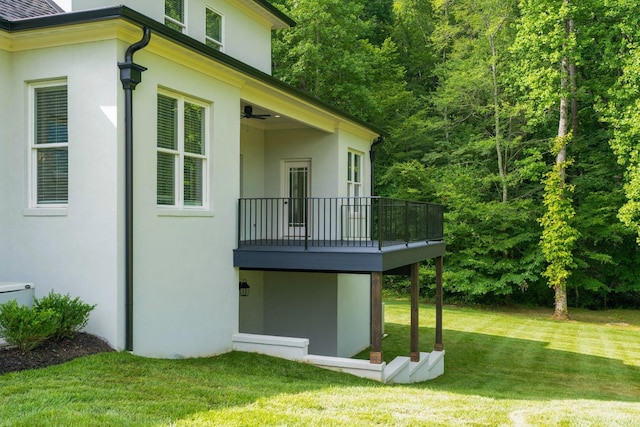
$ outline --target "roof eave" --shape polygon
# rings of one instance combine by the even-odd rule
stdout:
[[[206,45],[188,36],[170,28],[126,6],[116,6],[107,8],[87,10],[11,21],[6,21],[9,31],[23,31],[51,27],[63,26],[115,19],[123,19],[135,25],[149,28],[154,32],[174,41],[184,47],[222,63],[231,68],[292,95],[320,108],[332,113],[346,120],[359,125],[377,134],[387,136],[387,132],[367,122],[349,114],[323,101],[247,64]],[[4,21],[0,19],[0,27]]]
[[[63,13],[65,12],[55,1],[49,0],[45,0],[51,7],[59,13]]]
[[[297,23],[284,13],[274,6],[269,2],[265,0],[252,0],[268,12],[277,20],[281,22],[281,25],[275,28],[282,28],[293,27],[297,25]]]

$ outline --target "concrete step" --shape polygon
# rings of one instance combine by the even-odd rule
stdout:
[[[405,384],[410,382],[410,374],[409,370],[410,364],[410,357],[399,356],[389,363],[386,368],[384,372],[384,383],[394,383]]]

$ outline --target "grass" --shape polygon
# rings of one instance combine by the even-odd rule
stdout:
[[[261,425],[365,426],[374,425],[490,425],[633,426],[640,420],[640,311],[614,311],[592,312],[573,310],[571,322],[552,321],[548,310],[482,309],[446,307],[444,311],[444,343],[447,354],[445,375],[433,381],[414,385],[385,385],[304,365],[252,354],[232,353],[213,358],[184,360],[157,360],[140,358],[126,353],[112,353],[88,357],[45,369],[0,375],[0,425],[22,426],[45,425],[146,425],[150,426]],[[407,301],[386,300],[387,336],[383,342],[386,359],[408,354],[409,308]],[[434,308],[425,304],[420,310],[421,348],[428,351],[433,343]]]

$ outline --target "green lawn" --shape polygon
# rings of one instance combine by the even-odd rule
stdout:
[[[233,353],[214,358],[187,360],[150,360],[123,353],[104,354],[85,358],[47,369],[0,375],[0,425],[36,426],[45,425],[178,425],[323,425],[407,425],[531,425],[596,426],[611,425],[636,426],[640,420],[640,311],[571,312],[574,320],[567,322],[552,321],[548,310],[492,310],[446,307],[444,313],[445,375],[427,383],[412,385],[385,385],[304,365],[251,354]],[[386,300],[386,332],[390,335],[382,341],[386,359],[408,354],[409,337],[409,307],[407,302]],[[421,305],[421,348],[428,351],[433,344],[434,307]]]

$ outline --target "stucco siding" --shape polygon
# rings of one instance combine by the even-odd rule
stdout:
[[[239,312],[239,330],[241,333],[260,334],[264,334],[264,272],[258,271],[240,271],[240,279],[246,280],[250,287],[249,295],[245,297],[240,297]]]
[[[224,52],[229,55],[246,63],[268,74],[271,74],[271,26],[266,22],[256,19],[252,16],[248,15],[233,5],[234,2],[222,0],[209,0],[204,2],[209,5],[215,10],[223,14],[224,20]]]
[[[121,286],[118,247],[120,201],[117,173],[119,146],[116,114],[118,83],[114,67],[117,60],[115,43],[108,41],[18,52],[13,53],[13,72],[10,91],[5,92],[13,102],[9,119],[14,130],[8,155],[11,163],[11,186],[5,224],[8,224],[7,236],[12,246],[8,257],[10,266],[7,279],[35,283],[37,298],[53,290],[60,293],[68,293],[89,303],[98,305],[91,315],[86,330],[106,339],[113,347],[122,348],[123,342],[119,308]],[[66,79],[68,88],[69,182],[69,201],[67,209],[30,208],[29,196],[30,156],[29,142],[30,128],[29,83],[46,81],[52,79]]]
[[[350,357],[367,348],[370,344],[370,275],[338,274],[338,334],[337,355],[341,357]]]
[[[240,137],[241,141],[242,171],[242,183],[241,196],[245,198],[264,197],[265,193],[265,138],[263,130],[244,124],[241,127],[241,132]]]
[[[193,38],[204,43],[205,39],[205,10],[207,6],[223,16],[223,52],[266,73],[271,75],[271,24],[259,18],[243,9],[239,9],[236,2],[224,0],[190,0],[186,2],[185,19],[186,33]],[[80,10],[122,5],[123,4],[159,22],[164,23],[164,2],[157,0],[73,0],[72,4],[73,10]]]
[[[125,5],[159,22],[164,22],[164,1],[160,0],[71,0],[71,7],[73,11],[93,9],[116,6]],[[189,3],[194,1],[190,0]]]
[[[337,275],[333,274],[281,272],[265,272],[264,308],[265,326],[265,334],[309,339],[309,354],[337,356]]]
[[[267,197],[283,197],[283,160],[311,160],[311,197],[334,197],[338,194],[338,164],[336,160],[338,153],[337,134],[328,134],[312,129],[302,130],[284,130],[268,131],[266,135],[265,166],[265,192]]]
[[[9,252],[11,247],[9,218],[12,207],[10,201],[10,189],[12,186],[12,172],[11,149],[13,141],[13,134],[11,124],[12,116],[10,113],[13,107],[13,102],[2,102],[0,105],[0,199],[3,201],[0,205],[0,236],[0,281],[5,281],[9,279]],[[10,53],[0,49],[0,75],[4,77],[0,81],[0,93],[7,94],[11,94],[12,74],[12,56]]]
[[[160,357],[206,356],[231,350],[231,335],[238,331],[238,272],[233,266],[232,253],[236,240],[236,203],[239,193],[239,175],[238,170],[239,148],[240,110],[238,89],[144,50],[136,55],[136,61],[148,68],[144,75],[144,82],[135,90],[135,145],[134,152],[135,170],[134,301],[135,310],[134,329],[134,352],[147,356]],[[190,213],[186,210],[167,210],[158,208],[156,202],[156,113],[158,88],[200,100],[208,105],[209,130],[208,139],[208,209]]]

